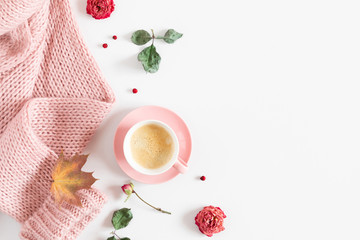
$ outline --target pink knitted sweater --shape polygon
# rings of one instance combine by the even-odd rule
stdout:
[[[6,0],[0,2],[0,210],[13,217],[23,225],[20,235],[20,239],[52,239],[74,239],[87,224],[100,210],[105,201],[104,196],[95,189],[79,191],[84,208],[74,206],[64,203],[60,209],[54,202],[49,190],[52,169],[59,153],[62,149],[65,155],[69,156],[82,151],[105,116],[109,111],[114,100],[114,96],[81,38],[71,13],[68,0]]]

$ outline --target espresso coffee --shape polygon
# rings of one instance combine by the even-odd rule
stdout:
[[[171,136],[166,129],[158,125],[154,124],[147,124],[135,130],[130,140],[130,147],[133,158],[139,165],[145,168],[150,169],[156,169],[161,167],[168,163],[172,159],[175,149],[174,143]]]

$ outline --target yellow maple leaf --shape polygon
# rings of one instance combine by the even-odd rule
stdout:
[[[52,179],[53,179],[50,191],[54,197],[56,203],[60,205],[65,201],[78,206],[82,206],[80,199],[76,192],[81,189],[89,189],[93,183],[97,180],[92,176],[93,172],[84,172],[80,170],[86,162],[89,155],[81,155],[77,154],[68,159],[64,157],[63,153],[60,153],[58,160],[54,167],[52,174]]]

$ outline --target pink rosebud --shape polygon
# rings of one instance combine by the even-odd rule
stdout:
[[[195,223],[199,228],[201,232],[209,237],[211,237],[214,233],[218,233],[224,230],[223,223],[225,217],[226,219],[226,216],[222,210],[218,207],[210,206],[206,206],[208,207],[205,207],[199,212],[195,218]]]
[[[114,0],[87,0],[87,5],[86,9],[87,13],[91,15],[96,19],[104,19],[110,17],[111,13],[114,11],[115,5],[113,1]]]
[[[133,193],[134,186],[131,182],[130,184],[126,184],[121,187],[124,193],[129,196]]]

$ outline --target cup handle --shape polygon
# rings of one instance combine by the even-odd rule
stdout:
[[[187,171],[188,167],[186,162],[179,157],[178,158],[176,162],[175,162],[174,166],[176,170],[183,174]]]

